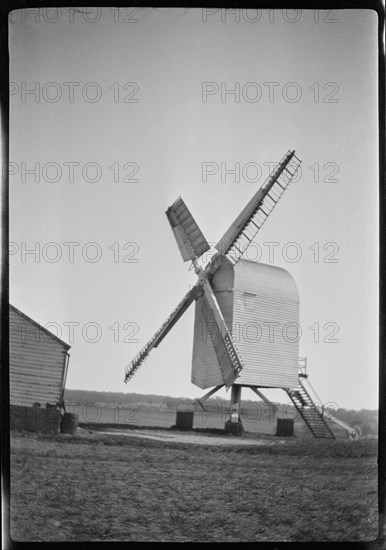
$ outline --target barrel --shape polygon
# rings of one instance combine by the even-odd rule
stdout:
[[[176,427],[180,429],[189,430],[193,430],[194,411],[188,410],[178,410],[176,414]]]
[[[73,435],[75,435],[78,427],[78,422],[79,418],[77,414],[71,413],[65,413],[63,416],[61,424],[61,433],[65,433]]]
[[[278,418],[277,421],[277,427],[276,436],[283,437],[292,437],[294,434],[294,420],[290,419]]]

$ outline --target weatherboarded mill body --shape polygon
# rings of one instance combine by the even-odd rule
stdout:
[[[10,423],[11,429],[22,429],[46,432],[58,432],[60,428],[60,423],[64,409],[64,391],[69,360],[69,345],[12,305],[9,305],[9,327],[10,335],[9,340],[10,362],[9,372],[10,386]]]
[[[284,269],[241,259],[235,266],[224,257],[220,268],[215,273],[212,280],[212,287],[226,324],[231,329],[232,337],[243,365],[242,369],[234,384],[239,385],[278,388],[295,388],[298,383],[299,299],[297,288],[292,276]],[[201,296],[196,302],[192,370],[192,382],[203,389],[224,384],[223,376],[210,333],[217,329],[206,322],[203,312],[205,305]]]

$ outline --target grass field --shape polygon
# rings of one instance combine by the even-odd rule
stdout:
[[[109,424],[114,423],[129,426],[156,426],[169,428],[176,423],[176,410],[147,410],[134,403],[109,406],[97,403],[89,403],[91,404],[70,405],[66,407],[67,412],[76,413],[79,418],[79,423],[92,424]],[[252,433],[267,434],[274,434],[276,429],[276,423],[271,409],[250,408],[243,411],[241,416],[245,430]],[[225,410],[213,410],[209,405],[207,413],[200,409],[195,412],[193,428],[203,429],[207,428],[224,429],[224,425],[229,416]],[[302,421],[295,423],[295,435],[308,436],[308,431]],[[339,435],[345,437],[344,433],[338,428]]]
[[[131,410],[116,407],[113,409],[102,407],[98,410],[98,416],[95,415],[97,410],[94,406],[87,409],[83,406],[75,407],[74,411],[79,417],[79,422],[100,424],[101,423],[115,423],[124,425],[153,426],[158,426],[168,428],[175,424],[176,420],[176,411],[169,410],[163,411],[153,411],[143,410],[135,411],[134,415]],[[225,422],[228,418],[225,414],[216,414],[209,412],[199,411],[194,413],[194,428],[212,428],[223,429]],[[244,424],[245,430],[254,433],[270,433],[275,429],[274,422],[270,422],[268,418],[252,420],[244,419]]]
[[[377,441],[359,441],[282,440],[265,436],[260,445],[226,446],[200,445],[164,442],[80,430],[77,436],[61,435],[11,434],[11,533],[14,541],[209,541],[226,542],[249,541],[312,541],[374,540],[377,535]]]

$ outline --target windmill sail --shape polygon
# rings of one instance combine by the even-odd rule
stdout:
[[[243,367],[231,335],[227,327],[221,311],[219,307],[209,281],[203,278],[204,298],[202,301],[202,311],[207,327],[212,327],[208,331],[211,338],[221,372],[225,385],[228,387],[232,385],[238,376]]]
[[[295,155],[295,151],[288,151],[284,156],[270,176],[248,203],[220,240],[216,247],[223,257],[225,255],[235,264],[242,256],[246,249],[254,238],[276,205],[282,195],[295,175],[301,163],[301,162]]]
[[[217,245],[218,250],[204,270],[197,267],[196,272],[199,276],[197,283],[184,297],[159,329],[128,365],[125,371],[125,383],[131,378],[149,354],[163,339],[192,303],[203,293],[203,298],[200,302],[205,322],[211,323],[214,328],[210,335],[220,368],[224,384],[228,387],[233,384],[243,367],[241,360],[208,279],[221,266],[221,257],[225,255],[234,263],[238,261],[271,212],[301,164],[294,151],[288,151],[275,169],[273,173],[248,203]],[[194,261],[211,248],[190,212],[180,197],[167,209],[166,213],[184,261]],[[287,173],[287,180],[283,177]]]
[[[205,252],[210,249],[210,247],[190,212],[180,196],[168,209],[166,213],[182,256],[184,261],[192,261],[199,257]]]
[[[188,308],[202,290],[201,285],[201,281],[198,281],[194,287],[186,294],[173,311],[153,336],[128,365],[125,370],[125,377],[124,382],[127,382],[135,373],[147,357],[152,349],[158,346],[163,339]]]

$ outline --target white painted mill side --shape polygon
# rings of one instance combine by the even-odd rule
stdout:
[[[61,405],[62,401],[65,382],[69,345],[52,334],[16,308],[10,304],[9,312],[10,332],[9,342],[10,362],[10,404],[31,406],[35,403],[40,403],[43,408],[48,403],[52,405]]]
[[[212,279],[212,286],[225,320],[231,332],[241,360],[244,366],[235,384],[252,385],[263,387],[294,388],[298,385],[299,296],[295,282],[291,275],[284,269],[260,263],[242,260],[233,267],[231,263],[225,260]],[[192,382],[203,389],[224,383],[212,343],[197,300],[196,305],[192,369]]]
[[[298,385],[299,327],[299,297],[296,284],[291,275],[284,269],[269,265],[248,261],[240,261],[235,267],[233,302],[233,321],[232,334],[244,366],[236,383],[241,384],[283,388],[294,388]]]

